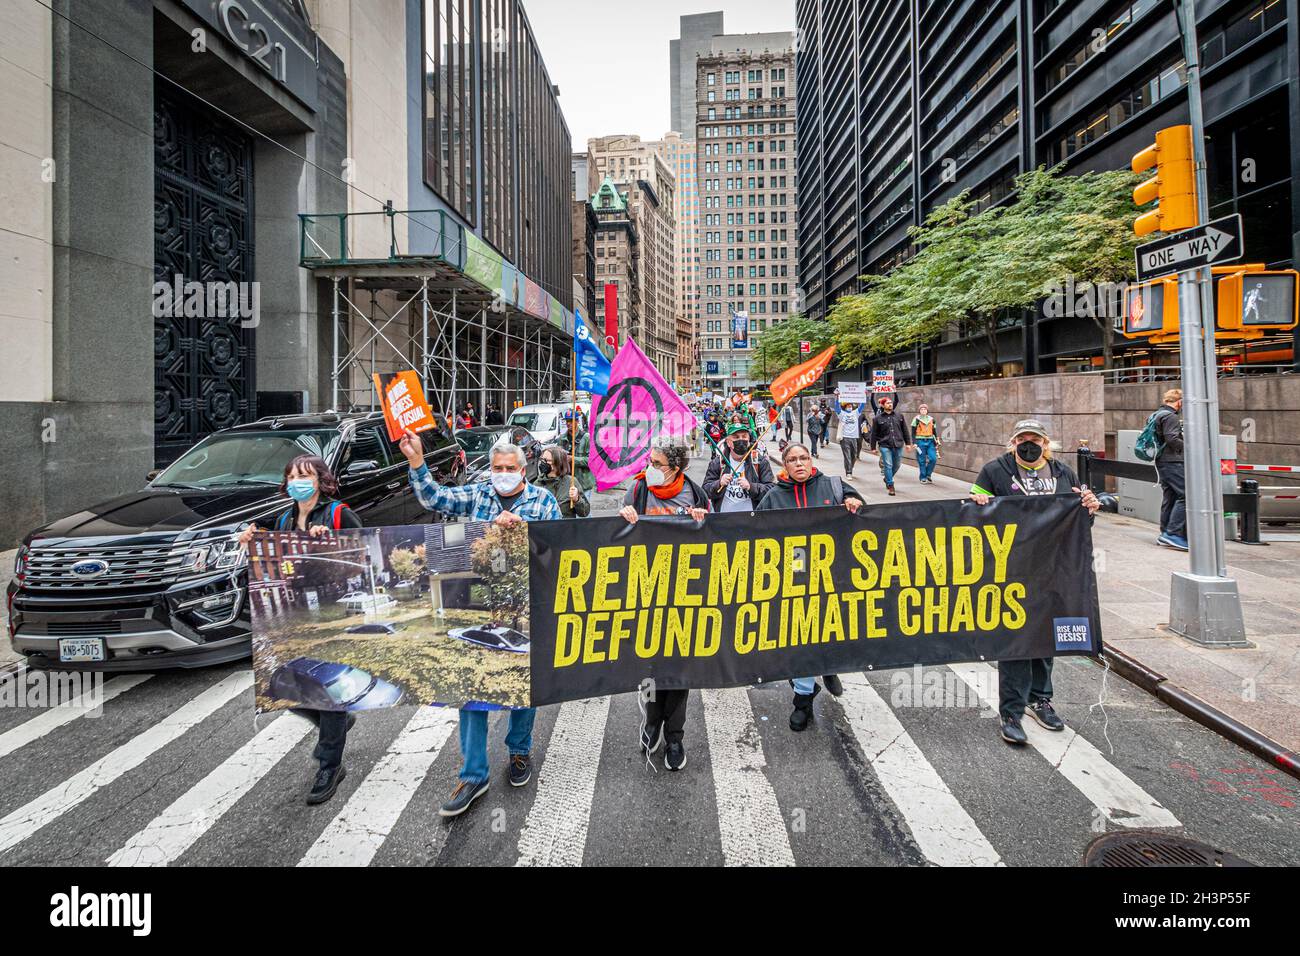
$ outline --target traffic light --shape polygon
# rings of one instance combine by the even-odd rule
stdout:
[[[1295,329],[1300,317],[1298,310],[1297,284],[1300,274],[1293,270],[1266,270],[1256,268],[1236,270],[1218,280],[1217,329],[1245,333]]]
[[[285,559],[281,563],[281,572],[284,577],[290,577],[294,575],[295,571],[294,563],[290,560]]]
[[[1131,164],[1133,172],[1140,173],[1155,167],[1157,175],[1140,184],[1133,192],[1134,204],[1141,206],[1157,200],[1157,207],[1137,217],[1134,226],[1135,234],[1140,237],[1156,232],[1173,232],[1198,225],[1198,209],[1191,125],[1181,125],[1157,131],[1155,144],[1134,155]]]
[[[1124,314],[1115,320],[1115,329],[1128,338],[1148,338],[1158,341],[1177,340],[1179,327],[1177,284],[1173,278],[1163,278],[1139,285],[1128,286]]]

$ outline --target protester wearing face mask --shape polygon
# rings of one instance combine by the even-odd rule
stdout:
[[[685,474],[689,461],[689,450],[680,438],[662,437],[654,441],[648,469],[636,478],[626,494],[620,516],[633,525],[643,516],[650,518],[688,517],[702,522],[710,508],[709,498],[701,487]],[[648,758],[666,741],[664,764],[669,771],[679,771],[686,766],[686,754],[683,742],[688,691],[655,689],[650,700],[644,702],[644,721],[641,731],[641,750]]]
[[[1028,419],[1016,423],[1007,446],[1008,452],[984,466],[970,490],[972,500],[982,507],[994,498],[1012,495],[1077,495],[1091,516],[1101,507],[1093,491],[1082,486],[1072,469],[1052,457],[1052,443],[1045,427],[1037,420]],[[1020,721],[1026,711],[1046,730],[1063,731],[1065,724],[1052,708],[1052,658],[999,661],[1000,704],[999,709],[1001,736],[1008,744],[1023,745],[1028,741]]]
[[[852,476],[854,465],[860,456],[861,448],[861,422],[859,409],[857,403],[843,403],[840,407],[840,418],[839,441],[842,451],[844,465],[846,476]]]
[[[543,451],[538,464],[538,479],[535,485],[550,492],[559,504],[560,510],[565,518],[587,517],[590,513],[590,503],[577,480],[571,475],[569,455],[559,446],[548,446]]]
[[[525,480],[526,454],[518,445],[499,443],[491,451],[490,479],[462,486],[443,486],[435,481],[424,463],[422,439],[408,429],[398,445],[410,464],[410,484],[423,508],[446,516],[508,524],[524,521],[559,520],[564,517],[553,494]],[[457,817],[488,789],[489,773],[487,757],[487,712],[480,707],[468,706],[460,709],[460,744],[463,760],[458,784],[438,812],[442,817]],[[508,778],[512,786],[525,786],[531,778],[532,729],[536,713],[535,708],[512,708],[505,742],[509,755]]]
[[[918,414],[912,419],[911,428],[920,475],[919,482],[933,484],[932,476],[938,457],[939,440],[934,419],[929,414],[928,405],[923,403],[918,406]]]
[[[752,511],[772,486],[774,479],[767,456],[754,452],[751,432],[742,425],[733,425],[728,428],[722,448],[727,457],[715,457],[709,462],[702,488],[709,497],[712,510],[717,512]]]
[[[775,510],[832,507],[842,506],[849,515],[856,514],[864,503],[863,497],[851,486],[838,477],[826,475],[815,469],[809,448],[799,443],[790,443],[782,452],[783,469],[779,474],[776,482],[759,503],[757,510],[763,512]],[[813,702],[820,689],[814,677],[804,677],[791,681],[794,691],[793,710],[788,722],[792,731],[802,732],[813,721]],[[843,686],[837,675],[823,675],[823,684],[837,698],[843,693]]]
[[[337,530],[361,528],[363,523],[346,504],[335,499],[338,492],[337,480],[323,459],[313,455],[299,455],[285,467],[281,491],[295,502],[272,522],[270,530],[304,532],[316,539]],[[344,711],[325,711],[296,707],[294,711],[313,721],[319,728],[318,740],[313,756],[319,761],[319,768],[306,801],[310,806],[324,803],[334,795],[347,773],[342,760],[348,730],[356,718]],[[264,530],[252,523],[240,535],[240,543],[247,549],[256,531]]]

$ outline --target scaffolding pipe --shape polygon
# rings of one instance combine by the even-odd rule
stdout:
[[[332,387],[331,404],[330,409],[338,411],[339,375],[339,291],[338,287],[339,281],[338,275],[334,275],[332,282],[333,295],[332,300],[333,344],[333,361],[331,373]]]

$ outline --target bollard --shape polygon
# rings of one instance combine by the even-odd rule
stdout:
[[[1093,487],[1090,472],[1090,463],[1094,454],[1090,448],[1086,439],[1081,439],[1079,447],[1076,452],[1077,466],[1076,470],[1080,481],[1089,488]]]
[[[1239,483],[1241,494],[1250,496],[1254,500],[1245,508],[1241,509],[1239,515],[1241,524],[1240,533],[1240,539],[1243,543],[1256,544],[1261,543],[1260,534],[1260,511],[1259,484],[1257,480],[1249,478],[1244,478]]]

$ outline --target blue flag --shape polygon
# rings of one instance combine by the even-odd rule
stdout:
[[[592,339],[589,331],[579,312],[575,308],[574,338],[576,389],[604,396],[608,392],[611,370],[611,364]]]

